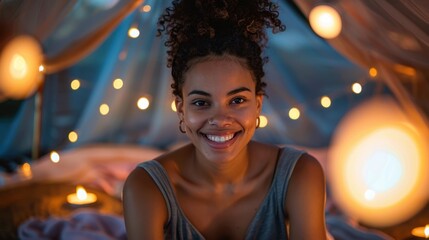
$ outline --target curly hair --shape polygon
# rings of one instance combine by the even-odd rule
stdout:
[[[184,75],[191,66],[189,61],[211,55],[231,55],[245,60],[247,67],[251,72],[256,83],[256,92],[263,95],[266,84],[262,80],[264,75],[263,66],[269,58],[261,56],[268,39],[264,29],[271,28],[273,33],[284,31],[285,27],[279,19],[278,6],[269,0],[173,0],[171,7],[166,8],[158,21],[158,36],[165,32],[168,38],[165,42],[167,49],[168,61],[167,66],[172,68],[173,83],[171,85],[174,95],[182,97],[181,91],[184,81]]]

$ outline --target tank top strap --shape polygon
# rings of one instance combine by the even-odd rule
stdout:
[[[155,183],[158,187],[161,192],[162,193],[165,200],[168,212],[168,219],[167,223],[169,223],[172,217],[172,213],[176,212],[171,209],[176,208],[175,204],[176,203],[172,200],[175,199],[175,195],[169,180],[169,178],[166,171],[165,170],[159,162],[154,160],[143,162],[138,165],[138,166],[146,170],[150,176],[151,176]]]

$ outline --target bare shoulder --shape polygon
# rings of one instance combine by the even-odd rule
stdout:
[[[163,227],[167,220],[168,216],[167,208],[162,194],[150,175],[143,168],[137,167],[130,174],[125,182],[123,190],[123,200],[124,216],[127,232],[129,239],[163,239]]]
[[[291,233],[291,239],[324,239],[326,236],[326,229],[324,216],[325,202],[325,195],[326,189],[325,176],[321,164],[312,156],[308,154],[303,154],[296,164],[290,180],[285,201],[285,209],[289,218]]]

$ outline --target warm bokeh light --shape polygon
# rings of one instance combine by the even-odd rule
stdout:
[[[50,158],[52,162],[57,163],[60,161],[60,156],[56,151],[52,151],[50,154]]]
[[[359,83],[354,83],[351,88],[354,93],[356,94],[360,94],[362,91],[362,85]]]
[[[376,68],[372,67],[369,69],[369,75],[373,78],[375,78],[377,76],[378,72]]]
[[[44,65],[40,65],[39,68],[39,72],[44,72],[45,68]]]
[[[171,108],[174,112],[178,112],[177,111],[176,105],[174,99],[171,104]]]
[[[329,108],[331,105],[331,99],[327,96],[323,96],[320,101],[321,105],[325,108]]]
[[[133,38],[137,38],[140,34],[140,30],[139,32],[138,28],[134,27],[131,27],[128,32],[129,37]]]
[[[138,108],[142,110],[144,110],[148,108],[150,104],[149,99],[145,97],[141,97],[138,101],[137,104]]]
[[[14,38],[7,43],[0,52],[0,92],[9,98],[18,99],[26,98],[33,94],[43,81],[43,74],[39,71],[39,67],[42,65],[43,57],[42,49],[38,41],[29,36],[22,35]]]
[[[141,9],[142,12],[150,12],[151,10],[151,6],[149,5],[144,5]]]
[[[327,39],[331,39],[337,37],[341,31],[342,25],[341,17],[337,11],[333,8],[329,6],[325,5],[320,5],[313,8],[310,12],[309,17],[309,21],[311,26],[315,33],[322,37]]]
[[[74,90],[76,90],[80,88],[80,84],[81,85],[79,80],[78,79],[74,79],[71,83],[70,86],[71,84],[71,89]]]
[[[371,100],[350,111],[339,124],[334,135],[328,158],[328,177],[334,200],[348,215],[367,225],[382,227],[395,225],[408,219],[413,216],[424,207],[428,200],[429,182],[427,169],[429,169],[427,136],[423,136],[422,132],[415,127],[404,112],[390,99],[372,99]]]
[[[295,120],[296,120],[300,117],[300,113],[299,109],[296,108],[294,107],[289,110],[289,115],[290,119]]]
[[[106,115],[108,114],[110,109],[108,105],[106,104],[101,104],[99,108],[99,111],[101,115]]]
[[[31,165],[28,163],[24,163],[24,164],[20,166],[20,173],[22,177],[27,179],[32,178],[33,174],[32,176],[32,172]]]
[[[259,118],[260,124],[259,122],[259,127],[262,128],[266,127],[268,124],[268,118],[266,116],[262,115],[260,115]]]
[[[75,131],[71,131],[68,135],[68,138],[70,142],[76,142],[78,139],[78,135]]]
[[[118,78],[114,80],[113,83],[113,87],[116,89],[121,89],[123,86],[123,80],[119,78]]]

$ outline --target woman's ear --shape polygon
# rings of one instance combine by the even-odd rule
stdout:
[[[183,99],[180,97],[176,96],[175,99],[175,104],[177,113],[179,117],[179,119],[183,120]]]
[[[263,94],[258,94],[257,96],[256,94],[256,99],[257,109],[258,115],[261,113],[262,109],[263,102],[264,96]]]

